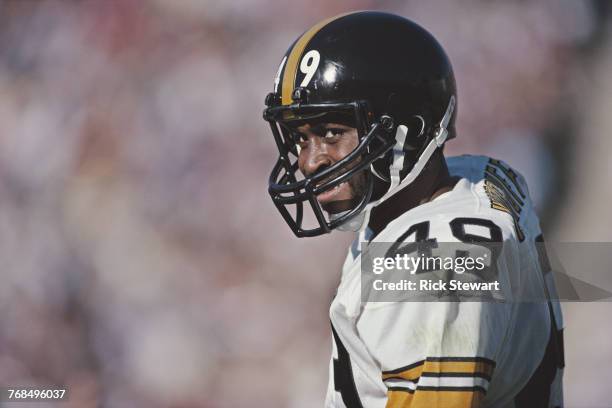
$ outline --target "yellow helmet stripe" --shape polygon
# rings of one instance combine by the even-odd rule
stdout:
[[[342,17],[352,13],[345,13],[322,21],[316,24],[302,35],[295,44],[291,51],[287,61],[282,80],[282,98],[281,100],[283,105],[289,105],[292,101],[292,94],[297,73],[298,64],[306,47],[311,39],[324,27],[328,24]]]

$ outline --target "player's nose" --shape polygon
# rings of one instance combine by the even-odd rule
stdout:
[[[302,172],[307,176],[311,175],[332,165],[332,160],[322,144],[317,141],[313,141],[307,150],[302,152],[304,155],[301,168]]]

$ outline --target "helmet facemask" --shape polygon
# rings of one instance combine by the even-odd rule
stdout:
[[[388,136],[394,126],[391,119],[385,116],[381,120],[370,124],[367,119],[367,104],[363,102],[308,105],[295,105],[271,107],[264,112],[264,117],[270,124],[279,152],[279,156],[270,176],[269,183],[269,192],[273,201],[295,234],[300,237],[320,235],[340,226],[361,212],[370,201],[373,189],[373,178],[370,168],[373,162],[383,156],[393,145],[393,140]],[[299,148],[292,130],[301,123],[314,121],[339,121],[356,128],[358,136],[358,145],[353,151],[337,162],[310,175],[302,174],[298,166]],[[317,196],[350,180],[361,173],[365,175],[365,185],[362,192],[359,192],[351,209],[334,214],[326,214]],[[310,207],[312,225],[307,225],[306,207]]]

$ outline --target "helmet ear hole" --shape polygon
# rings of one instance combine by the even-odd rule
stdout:
[[[417,137],[422,137],[425,133],[425,119],[420,115],[415,115],[415,119],[418,119],[420,122],[420,126],[421,126],[419,131]]]
[[[371,167],[371,171],[374,176],[381,181],[386,183],[390,183],[389,170],[389,163],[392,158],[392,152],[387,152],[384,157],[379,159],[372,163]]]
[[[404,162],[404,166],[401,172],[402,177],[411,169],[418,157],[418,155],[427,141],[426,134],[426,122],[422,115],[413,115],[403,124],[407,129],[407,133],[403,147],[406,156]],[[386,183],[390,183],[390,167],[393,162],[393,151],[390,150],[381,158],[375,161],[371,166],[371,170],[376,178]]]
[[[404,146],[404,151],[407,153],[420,149],[423,145],[425,141],[425,132],[426,126],[425,119],[420,115],[415,115],[410,117],[407,121],[406,126],[408,128],[408,132]]]

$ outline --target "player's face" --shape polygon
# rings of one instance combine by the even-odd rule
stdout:
[[[298,161],[299,168],[304,175],[308,176],[321,171],[341,160],[357,147],[359,141],[357,130],[352,127],[336,123],[320,123],[314,125],[306,124],[297,128],[300,138],[299,145],[300,149]],[[366,185],[365,172],[359,172],[347,181],[342,183],[337,186],[318,195],[317,199],[328,213],[336,213],[352,209],[364,193]],[[329,179],[334,178],[333,174]]]

